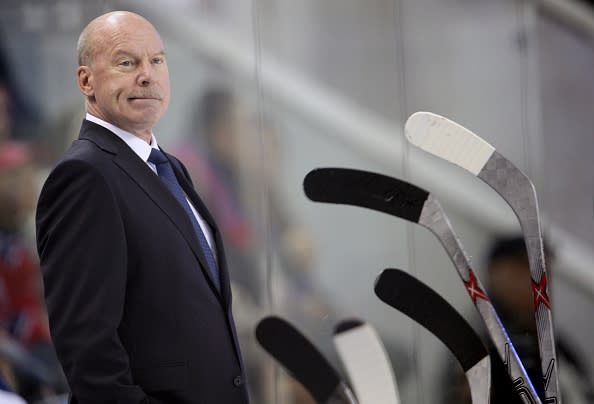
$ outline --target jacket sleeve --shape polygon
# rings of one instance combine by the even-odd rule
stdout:
[[[107,181],[97,170],[84,161],[69,160],[58,165],[50,175],[44,186],[39,200],[36,218],[37,234],[37,244],[44,283],[44,289],[53,343],[68,380],[73,395],[78,403],[140,403],[150,398],[133,382],[128,357],[117,333],[122,320],[126,295],[127,267],[127,253],[125,231],[118,207]]]

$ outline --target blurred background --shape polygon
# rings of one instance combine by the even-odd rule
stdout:
[[[254,326],[263,316],[274,313],[291,321],[340,368],[332,342],[332,327],[343,318],[359,317],[375,327],[389,351],[403,403],[458,403],[462,369],[440,341],[406,317],[385,305],[373,294],[374,280],[383,268],[399,268],[408,271],[443,295],[484,336],[484,329],[451,262],[435,237],[423,228],[383,214],[352,207],[318,204],[307,200],[302,190],[303,177],[314,168],[328,166],[358,168],[406,179],[438,196],[488,292],[498,296],[510,323],[522,317],[521,307],[505,306],[514,285],[524,283],[529,297],[525,259],[519,258],[520,270],[494,269],[496,261],[521,231],[513,212],[492,189],[468,173],[409,146],[402,131],[407,117],[419,110],[434,112],[456,121],[484,138],[533,180],[539,198],[544,234],[551,251],[548,262],[556,334],[569,352],[559,371],[568,375],[566,403],[594,402],[587,392],[594,381],[594,89],[594,4],[575,0],[167,0],[137,1],[58,0],[1,0],[0,5],[0,315],[3,378],[30,402],[53,401],[67,390],[51,351],[36,265],[33,212],[39,188],[52,167],[77,134],[85,110],[75,80],[77,35],[90,20],[104,12],[121,9],[138,12],[153,22],[165,40],[172,85],[172,101],[168,112],[155,130],[159,143],[186,163],[197,187],[224,232],[233,277],[235,315],[247,366],[253,403],[310,403],[312,399],[265,354],[253,337]],[[519,326],[518,338],[531,332],[531,325]]]

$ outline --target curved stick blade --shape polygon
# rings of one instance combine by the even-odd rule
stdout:
[[[405,124],[405,135],[408,141],[419,148],[459,166],[477,175],[485,165],[495,150],[493,146],[465,128],[441,116],[428,112],[417,112],[410,116]]]
[[[377,296],[385,303],[406,315],[424,327],[445,344],[458,360],[467,376],[473,403],[478,404],[489,404],[491,382],[491,375],[490,358],[486,349],[481,340],[464,318],[442,297],[428,286],[409,274],[399,269],[385,269],[376,280],[374,290]]]
[[[308,173],[304,180],[304,192],[311,201],[353,205],[379,211],[414,222],[418,222],[424,203],[429,195],[427,191],[406,182],[387,176],[360,170],[341,168],[318,168]]]
[[[335,392],[341,382],[339,375],[327,360],[307,338],[288,322],[276,316],[269,316],[260,321],[256,327],[256,337],[261,346],[296,378],[310,393],[318,403],[326,403]]]
[[[335,326],[333,341],[343,365],[346,370],[354,390],[361,404],[381,403],[386,404],[401,404],[397,385],[391,362],[378,334],[372,326],[357,319],[349,319],[341,322]]]

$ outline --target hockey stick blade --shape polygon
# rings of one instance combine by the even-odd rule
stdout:
[[[347,204],[371,209],[417,223],[419,219],[425,202],[429,196],[428,192],[411,184],[383,175],[359,170],[342,168],[318,168],[307,174],[304,180],[304,190],[307,197],[313,201],[340,204]]]
[[[304,189],[307,196],[314,201],[360,206],[393,215],[418,224],[430,230],[440,241],[455,267],[484,323],[501,359],[505,362],[510,352],[507,370],[518,392],[528,391],[530,395],[530,403],[541,403],[539,398],[515,349],[508,335],[480,281],[472,269],[469,259],[452,228],[448,218],[438,201],[432,194],[407,182],[379,174],[359,170],[339,168],[318,168],[307,174],[304,180]]]
[[[489,354],[481,340],[472,328],[460,314],[442,297],[432,289],[414,277],[403,271],[396,269],[385,269],[376,280],[374,291],[380,300],[404,314],[421,325],[443,342],[454,355],[462,367],[468,379],[473,404],[489,404],[491,382],[491,370]]]
[[[335,326],[333,340],[337,351],[347,373],[356,396],[361,404],[372,404],[376,403],[389,404],[400,404],[400,398],[392,365],[385,348],[378,334],[372,326],[357,319],[349,319],[341,322]]]
[[[337,372],[320,352],[307,338],[288,322],[276,316],[270,316],[261,320],[256,327],[256,338],[261,346],[299,381],[319,404],[341,403],[352,404],[358,404],[347,384],[341,380]]]
[[[405,134],[409,142],[425,151],[448,161],[465,169],[485,182],[492,188],[509,204],[520,223],[526,244],[532,281],[532,291],[544,386],[546,403],[561,403],[558,379],[555,343],[548,286],[537,196],[533,184],[527,176],[492,146],[474,133],[455,122],[436,114],[425,112],[417,112],[409,117],[405,125]]]

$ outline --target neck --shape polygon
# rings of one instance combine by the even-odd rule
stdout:
[[[139,132],[132,130],[126,130],[128,131],[136,136],[140,138],[146,142],[150,145],[152,141],[152,131],[150,130]]]
[[[141,139],[150,145],[152,142],[152,128],[147,128],[137,129],[133,127],[128,127],[114,120],[109,119],[94,108],[92,104],[87,104],[87,112],[97,118],[116,127],[133,135]]]

